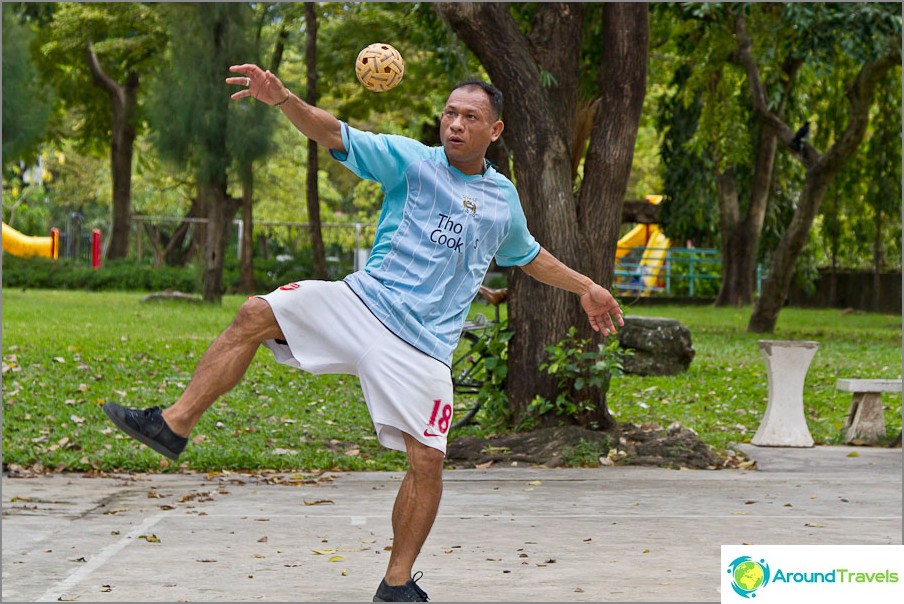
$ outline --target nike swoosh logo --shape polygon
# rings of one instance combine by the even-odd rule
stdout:
[[[423,434],[424,434],[425,437],[437,437],[441,436],[440,434],[436,434],[430,433],[426,428]]]

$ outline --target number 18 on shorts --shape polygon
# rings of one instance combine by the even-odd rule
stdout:
[[[442,437],[446,435],[451,424],[453,410],[452,405],[448,403],[444,403],[440,400],[434,400],[431,414],[429,418],[427,427],[422,434],[426,437]]]

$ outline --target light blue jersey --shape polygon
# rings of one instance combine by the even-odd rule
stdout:
[[[515,186],[490,166],[480,175],[466,175],[450,165],[442,147],[429,147],[415,140],[396,135],[377,135],[352,128],[342,123],[342,138],[347,154],[332,152],[333,156],[357,175],[381,183],[384,199],[371,254],[365,268],[346,277],[345,281],[371,311],[388,329],[419,350],[449,365],[470,305],[494,256],[499,266],[522,266],[532,261],[541,249],[528,230],[525,218]]]

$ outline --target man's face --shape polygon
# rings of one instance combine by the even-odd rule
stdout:
[[[442,115],[440,127],[440,138],[450,164],[466,174],[481,174],[484,168],[484,155],[490,143],[498,139],[503,129],[503,123],[496,118],[488,95],[480,87],[469,87],[455,89],[449,96]]]

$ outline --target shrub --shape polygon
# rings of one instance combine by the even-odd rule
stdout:
[[[2,283],[4,287],[44,289],[79,289],[95,291],[151,291],[174,290],[193,293],[200,291],[199,273],[195,267],[178,268],[172,267],[161,267],[156,269],[148,265],[139,265],[127,260],[106,261],[101,269],[95,270],[81,261],[69,259],[52,260],[43,258],[18,258],[5,254],[3,260]]]
[[[539,396],[532,401],[529,408],[537,415],[552,413],[557,416],[576,418],[595,409],[597,402],[595,393],[607,393],[612,375],[621,375],[623,367],[622,362],[626,353],[620,348],[618,339],[613,337],[605,344],[598,344],[594,351],[589,339],[578,339],[576,327],[570,327],[566,338],[554,345],[545,347],[548,360],[540,365],[539,369],[555,377],[559,392],[555,400],[551,401]]]

